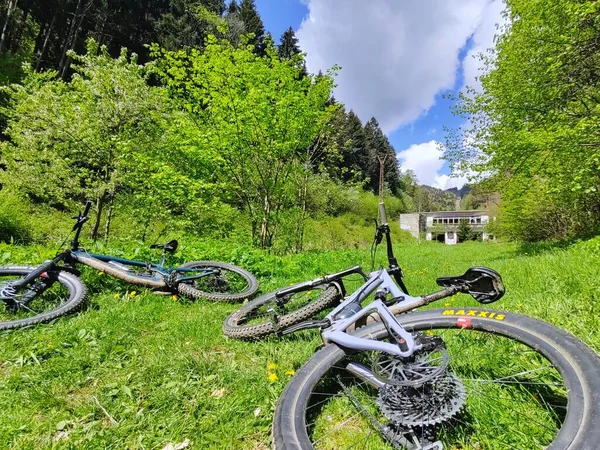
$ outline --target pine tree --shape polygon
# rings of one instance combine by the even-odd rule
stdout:
[[[347,115],[346,122],[346,134],[348,146],[344,156],[342,164],[345,169],[343,177],[344,181],[363,181],[367,179],[369,175],[366,169],[369,163],[369,155],[366,143],[365,132],[359,117],[351,110]]]
[[[367,123],[364,128],[365,138],[365,143],[367,148],[368,158],[366,168],[370,178],[369,187],[374,193],[378,193],[379,173],[379,162],[378,157],[386,157],[384,167],[384,180],[391,192],[395,195],[400,195],[400,173],[398,161],[395,152],[388,139],[382,132],[376,119],[373,117]]]
[[[240,10],[240,8],[236,0],[231,0],[227,8],[227,14],[234,14],[239,12]]]
[[[298,45],[298,40],[291,26],[282,34],[280,41],[280,45],[278,47],[278,54],[281,59],[291,59],[293,56],[302,53]]]
[[[250,40],[250,44],[255,45],[255,52],[260,55],[264,55],[264,47],[263,42],[265,31],[262,20],[256,8],[254,0],[242,0],[240,7],[240,16],[244,23],[245,27],[247,33],[253,33],[254,37]]]

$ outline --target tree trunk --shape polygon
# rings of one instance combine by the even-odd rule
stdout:
[[[271,206],[269,200],[268,195],[265,195],[263,209],[261,225],[260,242],[260,246],[263,250],[271,245],[271,239],[269,231],[269,222],[270,212]]]
[[[114,205],[114,194],[112,194],[109,201],[109,208],[108,208],[106,220],[105,225],[104,236],[105,240],[107,240],[109,236],[110,227],[111,223]]]
[[[26,2],[23,8],[21,19],[21,23],[16,32],[14,39],[12,39],[11,51],[16,52],[20,49],[21,45],[21,40],[23,35],[23,31],[25,30],[27,21],[31,7],[30,2]]]
[[[71,37],[70,47],[74,48],[77,40],[78,35],[81,29],[82,24],[86,14],[91,6],[91,2],[88,2],[84,7],[78,22],[76,25],[72,38]],[[71,58],[67,53],[65,53],[66,57],[65,63],[62,70],[61,77],[65,79],[66,74],[70,66]],[[74,18],[77,19],[77,17]]]
[[[2,53],[6,38],[7,34],[6,32],[8,27],[8,25],[12,11],[15,5],[15,0],[9,0],[8,5],[5,22],[4,23],[1,35],[0,36],[0,53]]]
[[[95,241],[97,240],[98,236],[98,232],[101,220],[102,213],[105,203],[106,199],[106,195],[105,193],[97,198],[96,205],[96,209],[97,213],[95,223],[93,228],[89,236]]]
[[[35,69],[36,71],[40,70],[42,59],[45,52],[48,44],[49,38],[54,27],[55,22],[58,14],[58,4],[57,8],[50,24],[45,34],[44,41],[41,49],[38,56]]]
[[[78,0],[77,6],[73,17],[71,20],[70,24],[65,41],[64,42],[61,56],[58,67],[58,72],[62,74],[64,66],[66,62],[66,56],[72,41],[71,37],[75,34],[75,29],[78,19],[80,13],[82,0]]]

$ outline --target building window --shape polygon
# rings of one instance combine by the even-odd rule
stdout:
[[[481,222],[481,218],[477,218],[476,221],[479,225]]]

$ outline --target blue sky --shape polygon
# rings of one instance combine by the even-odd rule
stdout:
[[[363,123],[375,115],[394,147],[403,167],[415,171],[420,183],[445,188],[460,186],[467,180],[463,177],[449,177],[449,165],[440,159],[445,139],[444,127],[456,128],[464,124],[464,120],[451,114],[452,101],[442,98],[443,93],[457,93],[467,85],[480,89],[476,78],[483,66],[475,56],[492,46],[497,23],[502,23],[500,13],[504,7],[502,0],[423,0],[416,2],[389,0],[255,0],[266,28],[278,42],[282,33],[290,26],[295,30],[301,47],[307,54],[307,64],[310,71],[326,70],[335,64],[343,66],[337,77],[336,98],[358,114]]]

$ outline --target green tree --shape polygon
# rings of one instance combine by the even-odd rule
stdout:
[[[469,223],[467,219],[461,219],[457,230],[457,234],[459,242],[463,242],[473,240],[474,236],[472,228]]]
[[[245,26],[245,31],[248,33],[252,33],[253,35],[249,42],[255,47],[255,52],[260,55],[263,55],[265,50],[264,38],[265,30],[262,20],[256,8],[255,0],[242,0],[240,6],[240,17]]]
[[[301,51],[298,45],[298,40],[295,35],[294,30],[290,26],[282,35],[280,40],[280,44],[277,49],[278,54],[281,59],[291,59],[292,57],[301,53]]]
[[[194,119],[199,131],[197,146],[215,149],[224,171],[224,177],[237,201],[250,217],[253,236],[256,243],[264,248],[271,245],[284,215],[295,209],[302,209],[314,155],[311,144],[326,122],[330,113],[325,106],[333,85],[332,76],[324,76],[317,80],[312,77],[298,78],[299,69],[294,61],[280,61],[272,42],[266,41],[265,57],[256,56],[253,43],[235,49],[229,42],[210,37],[204,53],[193,50],[189,53],[154,50],[158,58],[158,69],[173,95],[181,101]]]
[[[383,133],[377,121],[373,116],[366,124],[364,128],[365,144],[368,153],[368,161],[366,161],[366,165],[369,176],[369,187],[374,193],[378,193],[379,179],[379,162],[378,157],[385,157],[384,170],[384,180],[387,186],[394,195],[400,195],[399,164],[395,152],[388,139]]]
[[[95,199],[97,219],[92,228],[92,236],[98,235],[102,212],[106,206],[112,207],[116,198],[136,185],[139,180],[150,177],[153,167],[148,165],[149,157],[159,150],[165,126],[164,108],[168,101],[164,89],[147,87],[146,69],[127,57],[125,49],[117,60],[110,57],[105,47],[99,48],[95,41],[89,41],[87,55],[69,55],[76,62],[73,80],[67,83],[56,78],[56,73],[31,74],[23,86],[14,85],[11,92],[12,108],[6,133],[11,140],[2,145],[1,154],[7,170],[0,173],[2,183],[27,194],[32,200],[44,202],[61,208],[72,207],[72,200]]]
[[[498,38],[494,55],[482,56],[488,70],[481,78],[484,93],[471,92],[461,96],[457,112],[469,118],[469,126],[449,135],[447,156],[456,167],[491,175],[484,184],[488,190],[501,192],[504,208],[510,208],[510,213],[501,216],[510,221],[517,220],[521,225],[510,226],[522,239],[530,236],[522,218],[536,219],[530,225],[537,228],[536,237],[559,238],[596,232],[600,211],[600,85],[600,2],[565,0],[509,0],[507,12],[511,26]],[[538,192],[537,197],[547,199],[546,203],[530,197],[530,191]]]

